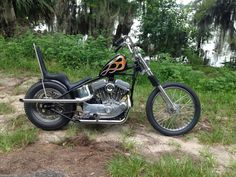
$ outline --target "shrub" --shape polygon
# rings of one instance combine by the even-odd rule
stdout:
[[[23,35],[16,38],[6,39],[0,38],[1,58],[0,60],[4,60],[6,66],[14,64],[21,66],[25,64],[25,61],[31,61],[32,62],[31,58],[35,58],[35,56],[32,44],[36,43],[42,50],[43,55],[46,60],[58,62],[64,66],[72,69],[76,69],[81,65],[95,63],[102,63],[114,54],[109,48],[110,44],[112,43],[111,40],[100,36],[96,38],[89,38],[84,43],[81,35],[65,35],[57,33],[58,34],[43,34],[45,35],[29,32],[28,32]],[[28,67],[24,66],[23,68]]]

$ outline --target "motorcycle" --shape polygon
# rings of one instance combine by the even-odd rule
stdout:
[[[201,107],[199,99],[195,92],[189,87],[179,83],[170,83],[162,85],[153,73],[147,63],[141,55],[136,45],[129,36],[124,36],[115,42],[116,46],[115,53],[127,46],[132,56],[132,65],[128,64],[127,58],[123,54],[118,54],[105,65],[97,77],[93,78],[85,78],[75,83],[71,83],[66,75],[62,73],[58,74],[49,73],[46,68],[40,48],[33,44],[41,73],[41,79],[36,83],[30,87],[26,94],[24,99],[19,100],[24,103],[24,110],[29,120],[36,126],[47,131],[60,129],[71,121],[84,123],[101,124],[122,124],[127,120],[129,111],[133,104],[133,94],[137,76],[140,73],[146,74],[150,82],[154,88],[147,101],[146,106],[146,111],[147,119],[154,128],[161,133],[168,136],[175,136],[184,134],[192,130],[199,120],[201,112]],[[118,76],[123,76],[130,77],[131,83],[118,78]]]

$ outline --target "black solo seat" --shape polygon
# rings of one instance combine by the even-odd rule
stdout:
[[[48,80],[53,80],[57,81],[61,83],[67,87],[67,89],[70,89],[78,85],[88,81],[92,79],[90,78],[89,77],[81,80],[75,83],[70,83],[70,82],[67,76],[63,73],[53,74],[48,72],[46,68],[42,54],[42,53],[39,47],[37,47],[34,43],[34,46],[36,54],[39,64],[43,79]]]

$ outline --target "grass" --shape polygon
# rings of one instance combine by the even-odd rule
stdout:
[[[8,114],[13,113],[14,113],[15,110],[14,109],[10,104],[4,103],[0,103],[0,115]]]
[[[231,93],[218,93],[216,94],[211,92],[207,92],[205,93],[200,93],[200,97],[202,104],[202,115],[201,122],[206,122],[208,127],[210,127],[208,129],[204,129],[197,133],[196,135],[201,142],[207,144],[222,144],[226,145],[231,144],[235,144],[236,142],[236,137],[234,136],[236,133],[235,121],[236,115],[236,109],[235,111],[236,103],[236,95]]]
[[[67,131],[66,134],[68,137],[72,137],[76,136],[80,133],[85,135],[91,140],[97,139],[96,138],[97,134],[101,133],[103,131],[104,127],[105,126],[100,125],[96,125],[90,124],[92,125],[87,125],[79,123],[73,123],[68,125],[66,131]]]
[[[232,161],[232,163],[227,167],[225,173],[221,176],[228,177],[232,177],[230,176],[234,177],[233,176],[235,177],[236,175],[236,169],[235,171],[236,167],[236,161]]]
[[[20,115],[17,117],[12,119],[8,122],[7,123],[7,131],[0,133],[0,152],[8,152],[13,150],[19,148],[23,147],[35,142],[38,138],[38,130],[34,128],[32,128],[32,124],[28,121],[25,115]]]
[[[27,117],[23,114],[18,116],[17,117],[12,119],[9,121],[7,126],[8,130],[12,130],[23,129],[31,128],[32,127],[32,123],[27,119]]]
[[[133,154],[129,156],[119,155],[115,156],[108,164],[107,168],[109,173],[113,177],[171,177],[194,177],[198,176],[213,177],[218,176],[213,167],[204,159],[193,159],[192,157],[182,154],[179,157],[174,154],[165,154],[161,156],[159,160],[153,163],[146,161],[143,157],[138,155]]]
[[[38,137],[37,134],[37,130],[35,129],[18,129],[18,130],[11,132],[4,133],[0,134],[0,151],[4,152],[8,152],[16,148],[20,148],[32,143],[36,141]]]
[[[174,147],[176,151],[180,151],[181,149],[181,144],[180,144],[177,142],[173,140],[170,140],[168,143],[168,145]]]
[[[66,131],[66,135],[69,137],[73,137],[77,135],[80,129],[79,128],[78,124],[72,123],[73,124],[69,124],[67,127]]]
[[[215,167],[216,165],[216,160],[214,156],[209,150],[208,148],[204,148],[200,151],[200,155],[207,165],[211,167]]]

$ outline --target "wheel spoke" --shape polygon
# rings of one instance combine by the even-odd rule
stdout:
[[[162,127],[167,130],[173,131],[177,131],[183,129],[188,126],[191,122],[194,116],[195,112],[195,106],[194,101],[190,93],[184,89],[179,87],[173,87],[175,86],[164,89],[176,105],[177,109],[176,111],[171,110],[166,104],[163,100],[160,94],[157,94],[154,100],[153,107],[153,114],[155,117],[156,122]]]
[[[47,122],[54,121],[61,118],[61,116],[57,114],[54,113],[48,109],[44,108],[42,103],[36,103],[35,106],[35,115],[37,115],[38,119],[40,119]],[[51,98],[55,98],[61,95],[62,94],[58,91],[52,88],[46,88],[47,96]],[[45,97],[44,91],[42,90],[41,90],[33,97],[36,99],[44,99]],[[56,108],[63,112],[64,108],[63,104],[56,104]]]

